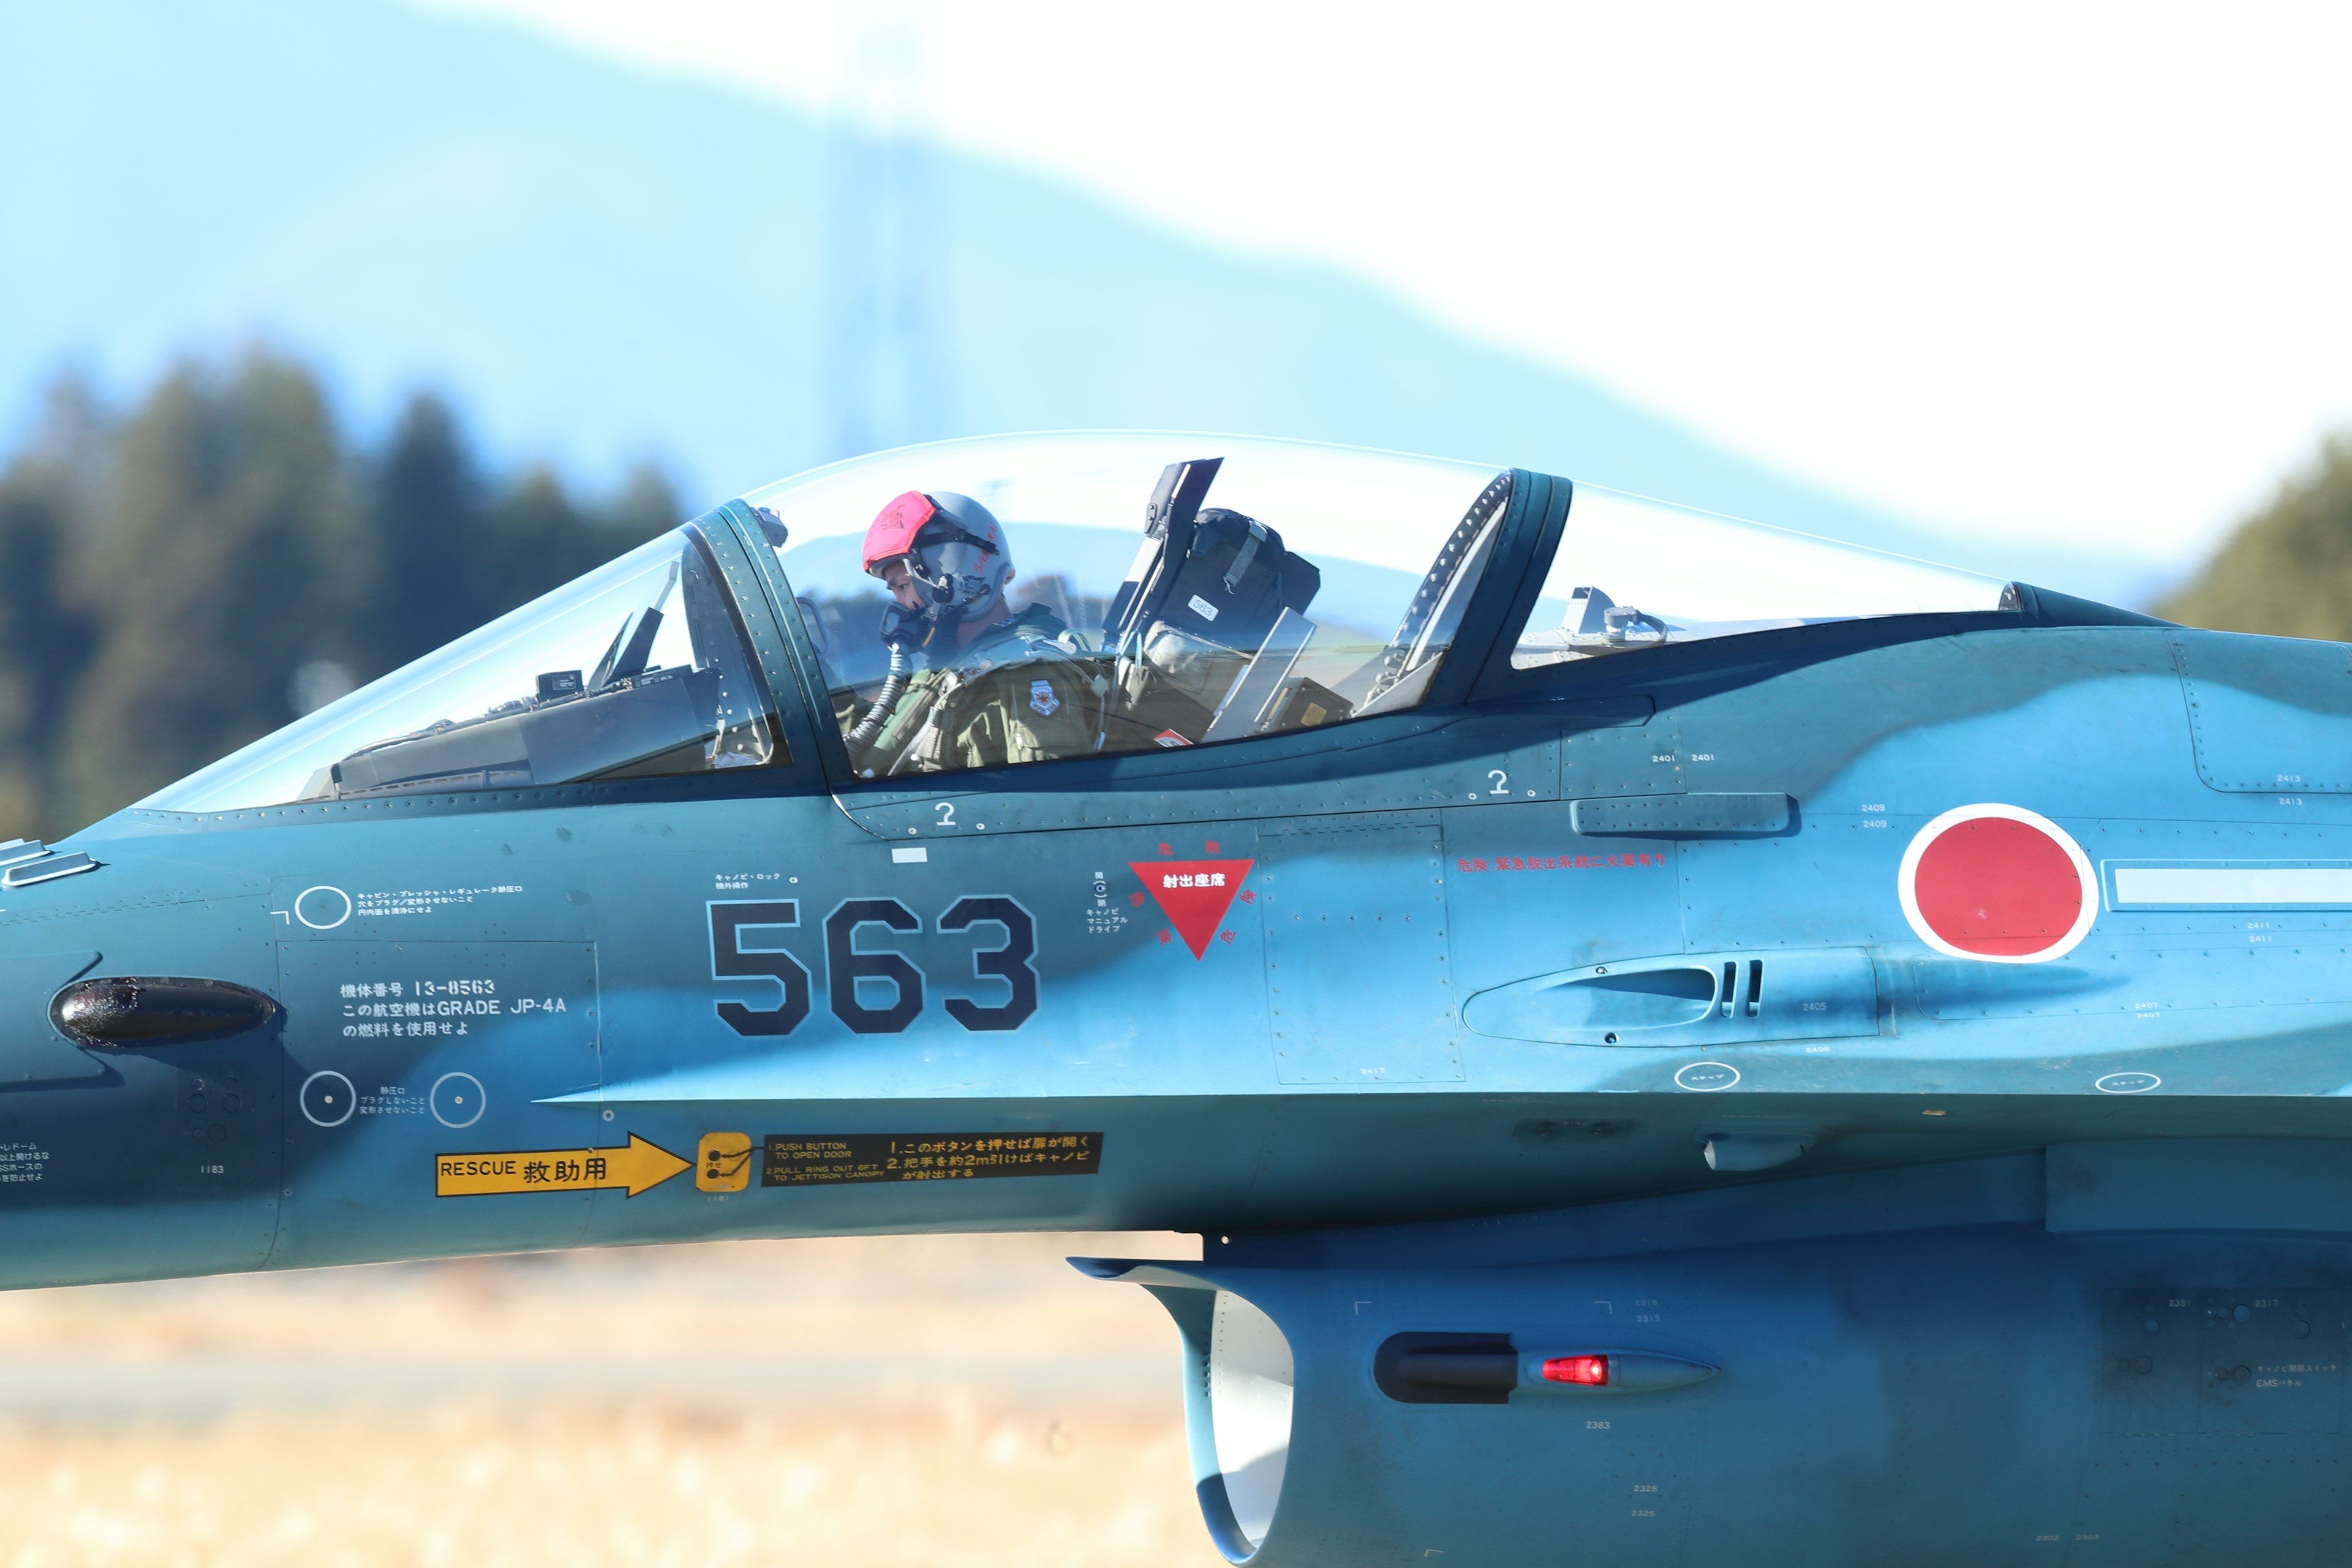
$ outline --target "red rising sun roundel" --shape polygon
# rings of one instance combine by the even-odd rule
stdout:
[[[1943,954],[1993,963],[2025,963],[2051,961],[2073,950],[2088,932],[2098,910],[2097,882],[2088,859],[2071,836],[2049,819],[2017,806],[1979,803],[1946,812],[1927,824],[1910,842],[1898,871],[1898,893],[1906,917],[1920,939]]]

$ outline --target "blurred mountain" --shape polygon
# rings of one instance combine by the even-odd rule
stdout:
[[[2218,629],[2352,642],[2352,434],[2326,440],[2308,468],[2284,480],[2272,502],[2236,527],[2196,575],[2157,606],[2155,613],[2184,623]]]
[[[372,2],[0,0],[0,432],[29,423],[35,389],[68,363],[122,396],[192,346],[217,353],[257,335],[329,370],[339,402],[381,425],[415,384],[447,387],[499,460],[537,459],[605,483],[639,458],[659,461],[698,504],[856,449],[993,429],[1150,426],[1261,432],[1518,463],[2101,597],[2135,597],[2142,569],[2110,556],[1934,534],[1795,481],[1529,357],[1453,333],[1382,292],[1324,268],[1230,255],[1185,240],[1051,181],[971,156],[861,140],[760,98],[620,67],[502,26]],[[1465,262],[1512,239],[1510,211],[1460,237]]]

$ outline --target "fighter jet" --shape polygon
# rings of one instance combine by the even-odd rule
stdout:
[[[2352,665],[2343,646],[2191,631],[2083,600],[1525,470],[1269,440],[1118,433],[951,441],[838,463],[740,498],[71,837],[0,849],[0,1282],[12,1287],[712,1237],[1046,1229],[1197,1231],[1201,1259],[1077,1259],[1160,1300],[1177,1326],[1199,1505],[1227,1557],[1264,1564],[2335,1562],[2347,1535],[2344,1396],[2352,1167]]]

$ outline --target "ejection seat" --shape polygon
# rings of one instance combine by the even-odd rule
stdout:
[[[1291,671],[1318,629],[1304,613],[1322,585],[1316,565],[1284,547],[1279,532],[1240,512],[1201,506],[1219,459],[1171,465],[1164,471],[1147,514],[1146,542],[1106,617],[1104,648],[1114,658],[1104,750],[1113,752],[1191,745],[1345,718],[1348,704],[1327,689]]]

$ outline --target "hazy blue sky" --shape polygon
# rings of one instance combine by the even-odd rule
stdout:
[[[628,59],[904,127],[1060,175],[1197,236],[1248,251],[1333,262],[1401,291],[1446,322],[1559,363],[1777,467],[1924,522],[2023,539],[2064,530],[2090,544],[2183,560],[2305,454],[2320,431],[2352,419],[2352,206],[2339,198],[2348,136],[2341,75],[2352,47],[2352,7],[2332,6],[1409,4],[1308,6],[1208,0],[1176,5],[814,3],[739,0],[438,0],[509,16]]]

